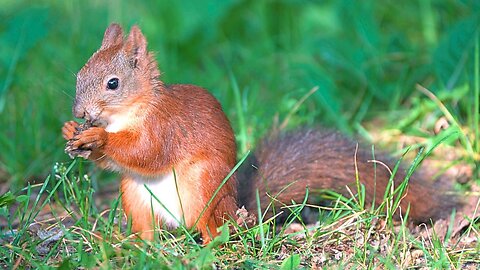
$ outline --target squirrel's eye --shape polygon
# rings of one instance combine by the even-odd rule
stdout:
[[[107,88],[110,90],[114,90],[118,88],[119,83],[119,79],[117,78],[114,78],[110,79],[107,83]]]

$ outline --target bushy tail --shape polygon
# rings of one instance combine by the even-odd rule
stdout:
[[[257,151],[246,160],[238,174],[239,188],[239,204],[245,206],[247,210],[254,211],[257,207],[254,190],[259,189],[261,207],[263,211],[271,201],[267,193],[275,197],[278,193],[277,205],[288,204],[292,201],[300,202],[304,200],[307,186],[309,191],[309,199],[314,198],[316,193],[327,190],[332,190],[347,197],[351,197],[347,185],[351,191],[356,192],[356,178],[355,161],[358,171],[359,182],[365,186],[365,202],[378,204],[382,202],[391,174],[387,166],[393,170],[395,164],[390,158],[375,152],[375,160],[380,162],[371,162],[374,158],[372,151],[361,148],[357,148],[357,144],[335,132],[324,132],[313,129],[302,129],[277,136],[264,141],[259,147]],[[457,198],[449,193],[446,181],[434,181],[423,177],[427,175],[426,171],[418,170],[410,178],[407,191],[400,204],[401,211],[405,211],[410,204],[409,218],[416,222],[423,222],[450,214],[452,210],[459,202]],[[405,179],[405,170],[401,166],[393,179],[396,187]]]

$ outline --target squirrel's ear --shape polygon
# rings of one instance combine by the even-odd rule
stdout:
[[[139,60],[146,56],[147,54],[147,43],[146,39],[138,26],[134,25],[131,29],[129,34],[124,45],[124,48],[127,53],[131,58],[133,62],[132,62],[135,67],[138,65]]]
[[[114,45],[122,44],[123,40],[123,31],[119,24],[113,23],[106,29],[100,50],[105,49]]]

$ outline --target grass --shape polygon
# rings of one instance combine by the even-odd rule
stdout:
[[[463,164],[473,170],[471,180],[460,189],[465,190],[479,181],[480,139],[479,124],[480,76],[479,29],[480,5],[475,1],[417,0],[398,4],[394,1],[375,2],[325,1],[321,3],[305,1],[177,1],[103,2],[93,1],[8,1],[2,1],[0,33],[0,191],[7,192],[0,198],[0,265],[9,268],[29,267],[174,268],[271,268],[292,269],[303,267],[407,268],[417,265],[433,268],[461,268],[472,262],[479,263],[479,223],[471,222],[462,238],[438,234],[420,235],[408,225],[408,218],[398,225],[390,217],[399,201],[392,190],[387,192],[382,207],[366,209],[361,196],[362,186],[358,185],[360,197],[343,198],[330,194],[334,203],[328,208],[313,208],[318,214],[318,227],[302,224],[298,232],[287,234],[304,203],[287,209],[291,215],[283,225],[272,219],[262,220],[260,225],[248,228],[233,224],[236,229],[229,233],[226,229],[211,245],[203,247],[182,232],[159,231],[161,241],[146,243],[132,238],[117,196],[107,196],[103,192],[116,178],[92,168],[89,162],[72,161],[63,153],[64,143],[59,132],[63,122],[72,119],[71,106],[74,95],[75,74],[99,45],[105,28],[112,20],[127,26],[139,23],[157,57],[163,80],[168,83],[193,83],[207,88],[220,100],[236,132],[240,159],[269,131],[279,127],[288,129],[303,125],[324,125],[388,148],[400,158],[408,146],[413,157],[420,149],[433,150],[431,159],[442,157],[443,169]],[[438,119],[445,117],[449,125],[445,130],[433,131]],[[472,245],[463,245],[473,236]]]
[[[353,267],[372,268],[380,266],[390,268],[398,266],[407,267],[415,265],[436,268],[461,267],[468,262],[478,262],[478,249],[458,247],[437,235],[414,236],[405,220],[400,224],[394,224],[391,218],[384,216],[395,209],[391,206],[387,209],[365,209],[357,199],[338,198],[331,207],[314,206],[322,217],[321,225],[313,226],[303,225],[292,233],[291,224],[305,204],[293,205],[283,211],[292,211],[284,224],[276,224],[273,217],[249,228],[234,223],[230,234],[227,226],[222,227],[222,234],[206,246],[200,245],[180,228],[176,233],[159,229],[158,234],[159,241],[145,242],[131,236],[129,226],[125,220],[117,198],[112,200],[108,212],[96,208],[92,201],[93,188],[91,179],[83,174],[79,163],[74,162],[68,168],[58,163],[53,174],[43,184],[26,188],[27,198],[16,197],[18,209],[11,214],[20,216],[19,226],[8,226],[1,240],[6,242],[0,252],[2,266],[8,268],[25,267],[42,268],[46,265],[73,268],[83,267],[120,268],[131,268],[140,267],[170,269],[201,269],[214,267],[227,268],[271,268],[292,269],[315,265],[330,267]],[[467,229],[478,232],[478,225],[471,223]],[[385,202],[395,199],[395,194],[386,194]],[[41,217],[41,212],[54,214],[52,218]]]

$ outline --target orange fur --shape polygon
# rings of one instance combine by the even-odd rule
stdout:
[[[87,148],[93,150],[90,158],[103,168],[107,168],[120,172],[122,176],[121,188],[123,209],[132,219],[133,231],[139,233],[142,238],[152,239],[154,222],[161,227],[166,221],[177,226],[176,220],[180,214],[189,228],[198,220],[197,228],[206,242],[217,234],[216,229],[229,215],[233,215],[236,208],[236,181],[233,176],[220,191],[206,211],[200,216],[204,207],[236,162],[236,149],[234,135],[229,122],[216,99],[203,89],[192,85],[174,85],[167,87],[158,79],[159,71],[152,55],[146,51],[146,40],[137,27],[133,27],[128,37],[123,41],[123,31],[119,26],[114,24],[107,29],[101,48],[90,59],[77,76],[77,93],[74,106],[74,114],[99,124],[73,137],[75,123],[67,122],[63,130],[65,139],[74,139],[73,145],[77,148]],[[175,211],[174,216],[167,213],[157,205],[152,209],[151,204],[157,204],[154,199],[142,198],[151,196],[145,185],[155,189],[154,193],[161,194],[167,198],[158,198],[172,207]],[[105,82],[113,76],[118,78],[122,88],[112,91],[106,88]],[[176,174],[175,182],[178,186],[178,196],[173,188],[171,173],[174,169]],[[178,197],[184,211],[178,211]],[[164,194],[165,188],[174,190]]]

